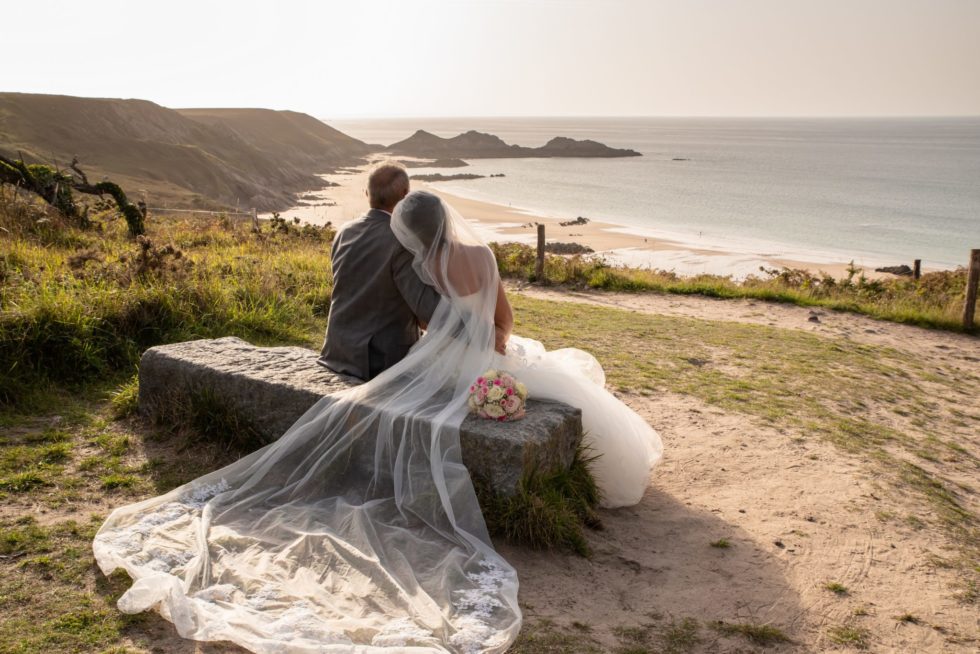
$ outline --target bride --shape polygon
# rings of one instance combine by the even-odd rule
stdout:
[[[605,390],[602,369],[593,357],[574,348],[547,352],[540,343],[510,335],[512,318],[493,256],[466,221],[435,195],[414,191],[397,206],[390,223],[399,241],[414,255],[415,272],[444,295],[423,337],[403,360],[366,384],[321,399],[275,442],[231,464],[157,497],[114,510],[100,529],[92,546],[104,574],[122,567],[135,581],[117,603],[125,613],[157,609],[183,637],[204,641],[228,640],[258,653],[495,653],[505,651],[517,636],[521,623],[516,572],[493,548],[467,471],[460,461],[459,427],[466,415],[468,386],[489,367],[507,370],[525,383],[532,398],[559,400],[582,408],[587,443],[599,456],[592,468],[607,507],[638,503],[663,450],[658,435],[642,419]]]

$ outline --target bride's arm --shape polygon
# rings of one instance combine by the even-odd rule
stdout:
[[[513,327],[513,312],[505,293],[504,287],[502,282],[498,282],[498,286],[497,299],[494,318],[495,328],[495,350],[501,354],[505,353],[507,342],[512,331]]]

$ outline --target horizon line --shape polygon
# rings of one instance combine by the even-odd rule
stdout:
[[[355,114],[327,116],[311,114],[321,120],[417,120],[454,119],[633,119],[644,118],[667,119],[847,119],[897,119],[980,118],[980,113],[975,114],[750,114],[593,114],[559,115],[537,114],[465,115],[359,115]]]

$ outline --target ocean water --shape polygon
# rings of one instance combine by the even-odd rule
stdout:
[[[821,262],[854,260],[863,265],[908,263],[917,258],[930,268],[950,268],[967,263],[969,248],[980,248],[980,118],[749,119],[663,118],[487,118],[326,120],[330,125],[365,141],[389,145],[421,129],[446,137],[471,129],[493,133],[510,143],[537,147],[556,135],[590,139],[642,152],[642,157],[615,159],[471,159],[469,167],[441,172],[503,173],[505,177],[437,183],[437,187],[458,195],[493,202],[561,218],[585,217],[621,225],[630,232],[678,241],[694,248]]]

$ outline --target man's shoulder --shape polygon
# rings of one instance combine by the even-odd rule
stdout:
[[[335,237],[337,247],[342,249],[351,248],[363,248],[370,245],[372,250],[390,250],[397,244],[397,240],[390,226],[390,218],[383,214],[379,215],[370,212],[342,226]]]

